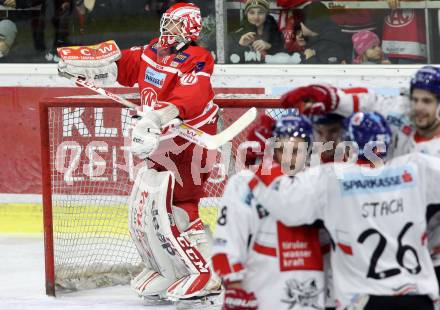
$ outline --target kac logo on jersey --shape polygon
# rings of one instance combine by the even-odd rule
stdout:
[[[412,167],[407,165],[393,169],[385,170],[377,176],[368,176],[361,173],[350,174],[344,175],[343,179],[339,181],[342,194],[345,196],[347,195],[377,192],[382,192],[393,191],[397,189],[409,188],[416,186],[415,174]]]
[[[144,77],[145,82],[149,83],[159,88],[162,88],[165,80],[166,78],[166,74],[164,73],[158,72],[153,69],[149,67],[147,67],[145,74],[145,79]]]

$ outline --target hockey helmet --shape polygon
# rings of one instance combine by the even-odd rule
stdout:
[[[273,132],[273,136],[278,138],[289,137],[298,137],[303,139],[310,144],[312,142],[313,132],[312,125],[310,121],[307,117],[303,115],[299,115],[295,113],[288,113],[280,118],[277,122],[274,128]]]
[[[371,142],[384,142],[386,149],[386,151],[376,155],[382,158],[386,157],[389,148],[391,144],[391,139],[392,135],[390,127],[383,116],[376,112],[358,112],[353,114],[344,121],[345,140],[356,142],[359,148],[359,158],[366,159],[363,150],[366,145]]]
[[[176,3],[167,10],[162,16],[160,23],[160,30],[161,34],[159,39],[161,46],[166,48],[176,46],[177,50],[178,50],[187,44],[198,39],[202,28],[202,20],[200,10],[197,6],[192,3]]]
[[[424,66],[416,72],[416,73],[413,77],[410,82],[410,93],[412,93],[414,89],[422,89],[430,92],[436,96],[439,101],[440,99],[440,68],[432,66]]]

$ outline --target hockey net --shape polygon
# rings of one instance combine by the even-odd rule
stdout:
[[[130,279],[141,270],[141,260],[128,234],[128,209],[127,202],[136,173],[142,164],[128,152],[129,131],[131,122],[130,111],[111,101],[94,96],[78,97],[56,98],[45,100],[40,105],[40,113],[42,148],[43,194],[45,237],[46,291],[49,296],[59,292],[130,283]],[[246,130],[218,152],[217,162],[205,187],[205,195],[200,204],[201,217],[205,224],[214,230],[217,217],[218,205],[227,177],[236,171],[235,157],[238,146],[245,141]],[[230,96],[216,97],[215,101],[221,108],[218,126],[220,132],[232,123],[251,106],[257,106],[260,113],[266,113],[277,119],[286,110],[276,109],[277,99],[268,97],[247,95]]]

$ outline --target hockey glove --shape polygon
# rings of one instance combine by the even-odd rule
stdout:
[[[152,111],[151,112],[147,112],[138,118],[132,132],[130,149],[131,153],[141,159],[145,159],[153,153],[158,147],[159,143],[159,139],[161,131],[161,125],[160,116],[156,112]]]
[[[246,140],[251,141],[257,142],[260,146],[260,152],[255,152],[251,149],[247,149],[246,160],[246,165],[250,165],[255,163],[255,161],[258,157],[263,156],[266,144],[266,140],[272,137],[272,131],[275,124],[275,120],[268,115],[263,114],[259,118],[255,124],[248,130],[248,134]]]
[[[61,59],[58,64],[58,71],[60,76],[67,77],[80,77],[99,86],[114,84],[117,79],[118,71],[116,61],[121,57],[121,53],[118,47],[114,41],[109,41],[91,46],[84,46],[64,47],[56,49]]]
[[[250,293],[240,288],[229,288],[225,290],[225,295],[224,304],[222,310],[254,310],[258,309],[258,303],[254,293]]]
[[[136,113],[138,114],[133,125],[134,127],[132,132],[130,152],[141,159],[145,159],[153,153],[158,148],[160,135],[164,126],[169,124],[177,119],[179,112],[178,108],[172,104],[166,103],[162,103],[163,107],[158,110],[149,111],[145,112],[139,111]]]
[[[305,115],[312,115],[329,113],[335,111],[339,103],[339,97],[337,93],[337,89],[333,87],[325,85],[310,85],[308,86],[299,87],[284,94],[281,99],[281,105],[285,108],[295,108]]]

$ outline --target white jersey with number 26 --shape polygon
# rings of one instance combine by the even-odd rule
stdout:
[[[279,188],[266,188],[260,182],[254,189],[254,195],[261,205],[268,209],[272,216],[280,220],[286,225],[298,225],[312,223],[319,218],[323,221],[336,245],[331,260],[337,308],[342,308],[359,303],[367,295],[400,295],[413,294],[428,295],[433,299],[437,299],[439,290],[427,244],[427,236],[426,209],[429,204],[440,203],[440,192],[437,187],[440,182],[440,159],[419,153],[415,153],[392,159],[382,168],[373,168],[347,163],[337,163],[318,166],[298,174],[292,183]]]
[[[390,155],[395,157],[411,153],[418,152],[438,157],[440,158],[440,136],[435,136],[430,139],[424,139],[419,136],[409,117],[411,109],[409,98],[405,96],[397,96],[389,97],[377,95],[370,91],[366,93],[352,94],[350,96],[344,95],[339,96],[342,100],[336,112],[348,117],[353,111],[375,111],[384,115],[393,133],[393,144],[390,151]],[[428,225],[428,244],[430,248],[431,257],[435,266],[440,266],[440,211],[430,218]],[[358,102],[359,106],[356,110],[353,102]],[[358,100],[354,100],[355,96]]]

